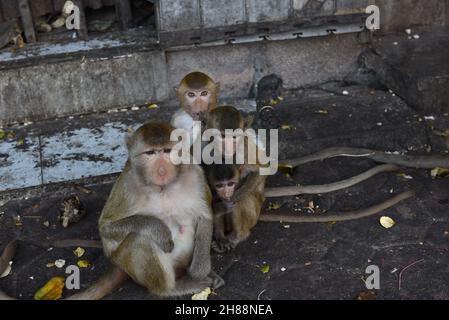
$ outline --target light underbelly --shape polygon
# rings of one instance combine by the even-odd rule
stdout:
[[[194,230],[193,226],[181,225],[177,225],[175,226],[171,226],[172,235],[174,244],[174,248],[172,252],[168,253],[169,258],[171,259],[175,268],[187,268],[192,258],[192,254],[194,246]]]

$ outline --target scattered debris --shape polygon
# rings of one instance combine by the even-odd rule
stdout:
[[[0,278],[2,278],[6,277],[11,273],[12,269],[12,267],[13,261],[10,261],[4,272],[0,275]]]
[[[312,262],[310,261],[308,261],[304,263],[304,266],[308,266],[312,265]]]
[[[82,247],[78,247],[72,252],[76,255],[75,256],[79,258],[83,256],[85,252],[85,249],[81,248]]]
[[[282,207],[283,204],[281,204],[277,202],[269,202],[267,206],[267,210],[270,211],[276,210]]]
[[[78,267],[83,268],[87,268],[91,266],[91,263],[87,260],[79,260],[77,263]]]
[[[260,271],[265,274],[269,272],[270,268],[271,267],[267,264],[263,264],[260,268]]]
[[[44,223],[43,221],[43,225],[48,228],[50,225],[49,221],[45,221]]]
[[[207,288],[200,292],[192,295],[191,299],[194,300],[208,300],[209,295],[211,295],[213,293],[211,289],[211,288],[207,287],[209,288]]]
[[[67,228],[70,224],[75,223],[82,219],[86,213],[84,206],[77,195],[73,195],[64,199],[58,220],[61,221],[64,228]]]
[[[281,124],[281,129],[284,130],[296,130],[296,129],[295,127],[288,124],[283,124],[282,126]]]
[[[398,173],[397,176],[405,179],[409,179],[409,180],[413,179],[413,177],[402,172],[403,173]]]
[[[405,33],[409,35],[411,35],[412,31],[410,28],[406,28],[408,29],[405,29]]]
[[[363,292],[358,295],[357,300],[373,300],[377,299],[377,295],[376,291],[365,291],[367,292]]]
[[[445,168],[435,168],[431,170],[431,177],[434,178],[445,178],[449,176],[449,169]]]
[[[286,269],[285,267],[281,267],[281,269],[279,269],[283,272],[287,270]]]
[[[342,94],[346,96],[349,95],[349,92],[345,90],[341,92],[343,93]]]
[[[157,104],[149,104],[148,107],[148,109],[155,109],[159,108]]]
[[[61,268],[64,267],[64,266],[66,262],[66,261],[62,259],[59,259],[55,261],[54,264],[57,268]]]
[[[380,223],[383,227],[388,229],[394,226],[395,225],[395,221],[391,218],[387,216],[382,216],[380,219]]]
[[[258,295],[257,300],[261,300],[261,298],[262,294],[266,292],[267,290],[268,289],[263,289]]]
[[[420,39],[420,36],[418,34],[414,34],[416,35],[413,35],[413,39],[417,39],[415,40]]]
[[[92,190],[80,185],[74,185],[74,188],[79,191],[86,194],[91,194],[93,191]]]
[[[34,298],[36,300],[57,300],[61,298],[62,296],[63,289],[65,285],[65,278],[61,276],[59,276],[51,279],[40,289],[35,293]]]

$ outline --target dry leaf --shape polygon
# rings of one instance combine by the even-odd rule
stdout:
[[[90,262],[87,260],[79,260],[77,263],[78,267],[83,268],[87,268],[91,266]]]
[[[288,124],[283,124],[282,126],[281,124],[281,129],[284,130],[293,130],[297,129],[295,127]]]
[[[265,274],[269,272],[270,268],[271,267],[267,264],[265,264],[261,267],[260,268],[261,272]]]
[[[208,300],[208,296],[213,293],[212,292],[211,288],[207,288],[202,291],[198,293],[192,295],[191,299],[194,300]]]
[[[267,207],[267,211],[268,210],[270,211],[280,209],[278,208],[282,207],[282,204],[280,204],[276,202],[272,203],[274,202],[269,202]]]
[[[61,276],[57,276],[59,277],[54,277],[47,282],[44,286],[35,293],[34,298],[36,300],[57,300],[61,298],[64,286],[65,286],[65,278]]]
[[[12,261],[10,261],[4,272],[0,275],[0,278],[3,278],[7,276],[11,273],[12,267]]]
[[[393,227],[395,225],[395,221],[391,218],[386,216],[382,216],[380,219],[380,223],[383,227],[388,229],[389,228]]]
[[[54,262],[54,263],[57,268],[61,268],[65,265],[66,261],[62,259],[59,259]]]
[[[73,252],[78,258],[82,257],[84,255],[85,251],[86,250],[80,247],[76,248]]]
[[[365,291],[367,292],[363,292],[358,295],[357,300],[375,300],[377,297],[377,293],[374,291]]]
[[[431,170],[431,177],[434,178],[444,178],[449,176],[449,169],[445,168],[435,168]]]
[[[148,107],[148,109],[157,109],[158,107],[158,105],[156,104],[149,104]]]

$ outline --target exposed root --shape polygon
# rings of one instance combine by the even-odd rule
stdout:
[[[405,155],[395,154],[387,152],[361,148],[341,147],[332,147],[320,151],[300,158],[283,160],[279,162],[286,165],[297,166],[314,161],[327,159],[330,158],[342,156],[347,157],[364,157],[383,163],[395,164],[400,166],[409,167],[431,169],[436,167],[449,168],[449,155]]]
[[[375,167],[363,173],[348,179],[340,181],[333,183],[321,185],[299,186],[280,187],[270,188],[265,188],[264,195],[267,197],[272,197],[289,196],[303,194],[320,194],[332,192],[350,187],[357,184],[362,182],[378,174],[384,172],[388,172],[395,171],[399,169],[397,166],[388,164]]]
[[[318,216],[319,215],[311,216],[301,216],[288,213],[283,214],[269,213],[262,213],[259,218],[259,221],[263,221],[280,222],[278,221],[293,223],[306,223],[329,222],[335,222],[352,220],[367,217],[376,214],[393,206],[402,201],[415,196],[415,192],[411,191],[407,191],[393,197],[377,205],[367,208],[355,211],[338,213],[339,214],[334,214]]]

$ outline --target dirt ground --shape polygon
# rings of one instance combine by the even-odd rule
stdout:
[[[213,254],[213,268],[223,275],[226,285],[215,292],[210,299],[356,299],[369,290],[365,287],[366,269],[370,264],[380,267],[380,288],[369,297],[380,299],[449,299],[449,179],[433,179],[430,170],[402,168],[399,172],[381,174],[349,189],[323,195],[291,197],[267,200],[266,205],[273,203],[301,211],[295,214],[324,214],[369,207],[405,190],[416,190],[416,197],[405,201],[375,216],[353,221],[334,223],[289,224],[260,222],[254,229],[249,239],[239,245],[234,252],[222,255]],[[446,139],[435,134],[435,130],[445,131],[449,126],[449,115],[445,113],[410,106],[407,96],[396,94],[381,84],[370,81],[370,75],[357,73],[350,78],[357,80],[337,81],[289,92],[284,101],[274,107],[270,127],[279,128],[279,153],[281,159],[298,157],[332,146],[350,146],[413,154],[448,153]],[[47,263],[60,259],[66,260],[66,265],[75,264],[79,260],[72,252],[73,248],[48,250],[45,244],[57,239],[98,239],[97,220],[117,175],[106,175],[92,179],[78,180],[89,192],[68,182],[38,188],[25,199],[8,201],[0,210],[0,243],[2,247],[12,236],[22,240],[10,275],[0,280],[0,287],[10,294],[23,299],[32,299],[35,292],[51,277],[64,274],[64,269],[46,267]],[[377,165],[374,161],[361,158],[335,158],[314,162],[298,167],[290,178],[281,172],[268,179],[268,186],[323,184],[351,177]],[[27,128],[28,132],[64,131],[73,128],[90,128],[116,120],[131,125],[150,118],[167,120],[172,110],[155,110],[143,109],[137,112],[93,115],[66,121],[46,121]],[[79,195],[88,212],[85,218],[65,230],[57,219],[63,198],[73,194]],[[93,265],[81,270],[81,286],[85,289],[107,269],[108,263],[100,249],[87,248],[84,257]],[[107,297],[107,299],[143,299],[154,298],[144,289],[129,281],[124,286]],[[396,224],[390,229],[383,228],[379,222],[380,215],[392,217]],[[312,213],[305,208],[312,202],[316,211]],[[70,295],[71,291],[65,290],[64,295]]]

